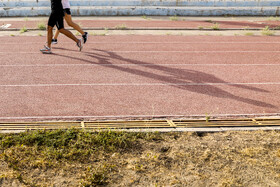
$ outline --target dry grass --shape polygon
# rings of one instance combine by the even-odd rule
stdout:
[[[220,30],[220,25],[217,23],[215,23],[212,27],[211,25],[211,29],[216,30]]]
[[[121,25],[117,25],[116,24],[115,29],[120,30],[124,30],[128,29],[126,25],[124,24],[119,24]]]
[[[267,25],[263,30],[262,28],[261,34],[265,36],[271,36],[275,35],[275,31],[270,30],[270,29]]]
[[[46,26],[44,22],[40,22],[38,23],[37,24],[37,28],[40,30],[46,30]]]
[[[169,133],[163,134],[155,133],[117,133],[107,132],[102,134],[79,131],[62,131],[58,133],[45,132],[16,135],[0,135],[1,146],[0,159],[0,186],[11,186],[12,183],[24,186],[93,186],[97,185],[120,186],[280,186],[280,132],[271,131],[212,133]]]
[[[248,36],[254,36],[254,33],[252,32],[247,32],[243,35]]]

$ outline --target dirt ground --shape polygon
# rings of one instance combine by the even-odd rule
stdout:
[[[143,136],[135,133],[133,141],[123,144],[129,145],[125,149],[119,148],[106,151],[100,149],[85,155],[76,154],[72,154],[69,160],[65,155],[60,156],[67,159],[61,159],[51,156],[50,152],[44,152],[45,148],[39,147],[43,144],[37,144],[31,146],[25,143],[20,144],[8,144],[7,142],[12,139],[13,135],[1,135],[0,164],[0,186],[81,186],[255,186],[263,187],[268,186],[280,186],[280,132],[274,131],[242,131],[238,132],[210,133],[155,133]],[[83,137],[83,143],[90,141]],[[72,143],[77,147],[77,142]],[[77,155],[76,159],[71,159]]]

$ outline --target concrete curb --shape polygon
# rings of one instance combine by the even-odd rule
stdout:
[[[114,31],[119,30],[117,31],[125,30],[129,31],[130,30],[139,30],[143,31],[148,30],[146,31],[151,31],[156,30],[154,31],[160,30],[172,31],[170,30],[178,31],[260,31],[264,28],[243,28],[225,28],[217,29],[205,28],[201,29],[195,28],[127,28],[123,29],[111,28],[101,28],[103,27],[97,28],[91,28],[83,27],[84,30],[100,30],[104,31],[105,29]],[[1,29],[0,27],[0,31],[19,31],[22,29],[20,28],[15,28]],[[44,30],[43,30],[35,28],[25,28],[29,31],[46,31]],[[67,30],[76,30],[74,29],[69,27],[69,29],[67,26]],[[280,29],[269,29],[272,30],[280,30]]]

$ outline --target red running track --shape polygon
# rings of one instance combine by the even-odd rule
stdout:
[[[257,28],[259,29],[268,26],[272,28],[279,28],[279,21],[209,21],[211,20],[199,21],[190,20],[182,21],[158,20],[100,20],[76,20],[73,18],[74,22],[80,25],[85,28],[114,28],[124,26],[127,28],[150,28],[148,29],[157,28],[168,28],[172,29],[177,28],[181,29],[186,28],[192,29],[205,28],[210,28],[217,24],[218,24],[220,29],[240,29]],[[1,24],[11,24],[10,28],[15,28],[20,29],[24,27],[29,28],[35,29],[39,26],[37,25],[43,23],[47,24],[47,21],[19,21],[3,20]],[[69,28],[66,22],[65,24],[66,27]]]
[[[247,114],[278,115],[280,106],[280,62],[280,37],[210,36],[102,36],[90,37],[82,52],[79,52],[74,43],[62,35],[59,39],[59,44],[53,46],[53,55],[44,55],[39,52],[45,41],[45,37],[3,37],[0,49],[0,107],[0,120],[4,121],[58,119],[68,119],[127,118],[146,118],[163,116],[167,117],[171,116],[222,115],[242,115]]]

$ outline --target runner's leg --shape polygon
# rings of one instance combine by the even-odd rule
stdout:
[[[63,33],[63,34],[71,39],[77,43],[78,42],[80,41],[73,35],[73,33],[68,30],[67,30],[63,28],[62,28],[58,31],[62,33]]]
[[[53,35],[53,27],[49,26],[48,27],[47,40],[47,44],[50,49],[51,47],[51,43]]]
[[[70,27],[72,27],[83,35],[85,34],[85,33],[78,24],[74,23],[72,20],[71,14],[67,14],[67,13],[66,11],[64,18],[67,23]]]
[[[54,39],[58,40],[57,39],[59,34],[59,30],[57,28],[55,32]]]

